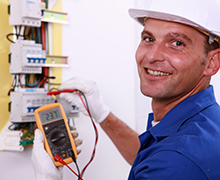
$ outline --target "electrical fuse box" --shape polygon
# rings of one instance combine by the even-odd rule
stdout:
[[[17,43],[11,44],[10,48],[11,56],[10,72],[11,74],[22,73],[33,73],[38,74],[36,73],[41,73],[42,69],[41,67],[44,67],[46,62],[46,51],[42,50],[42,44],[36,44],[35,41],[19,40]]]
[[[37,89],[31,88],[33,89],[23,89],[17,92],[11,92],[10,97],[11,101],[10,120],[12,122],[33,122],[35,121],[34,112],[36,109],[42,106],[47,104],[54,103],[55,101],[51,96],[47,95],[47,91],[46,93],[43,88],[39,88]]]
[[[41,19],[44,18],[45,3],[42,3],[41,0],[10,0],[10,9],[9,24],[13,26],[19,25],[36,27],[40,27],[41,25]]]

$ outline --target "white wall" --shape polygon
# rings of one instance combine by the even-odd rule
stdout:
[[[94,1],[86,0],[75,1],[69,0],[63,0],[63,11],[68,13],[69,20],[70,24],[63,27],[63,54],[69,56],[69,62],[70,68],[66,68],[63,72],[63,82],[73,76],[78,76],[94,80],[98,85],[106,104],[110,107],[111,111],[124,121],[127,124],[133,128],[136,126],[135,118],[136,88],[136,76],[135,53],[136,48],[135,41],[135,23],[129,16],[128,9],[133,6],[133,0],[92,0]],[[93,162],[87,169],[84,175],[84,179],[93,179],[118,180],[127,179],[130,168],[109,139],[97,124],[99,131],[100,137],[97,148],[97,152]],[[77,129],[84,142],[82,146],[82,152],[79,156],[78,161],[81,170],[90,157],[94,143],[94,131],[91,125],[89,118],[82,115],[75,119]],[[69,170],[65,170],[65,180],[75,177]]]

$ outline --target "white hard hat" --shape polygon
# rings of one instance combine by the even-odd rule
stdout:
[[[131,17],[139,22],[140,22],[143,26],[145,22],[144,18],[152,18],[176,22],[192,26],[200,30],[208,32],[207,35],[216,36],[220,37],[220,0],[144,0],[142,6],[136,9],[129,9],[129,13]],[[220,41],[218,37],[217,40],[215,41]],[[216,37],[212,37],[213,39]]]

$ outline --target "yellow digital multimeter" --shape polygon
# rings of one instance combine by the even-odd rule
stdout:
[[[55,160],[54,157],[56,155],[60,156],[65,163],[70,163],[73,161],[72,157],[78,158],[77,157],[77,153],[75,144],[72,135],[71,136],[69,125],[68,125],[65,113],[60,103],[55,103],[51,104],[45,105],[35,110],[35,114],[36,122],[38,127],[43,133],[45,140],[45,149],[51,157],[53,161],[56,166],[62,166],[63,164]]]

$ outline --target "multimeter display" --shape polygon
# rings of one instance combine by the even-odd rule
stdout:
[[[60,103],[52,103],[54,104],[49,104],[41,107],[35,110],[35,112],[36,122],[39,129],[43,132],[45,139],[45,148],[48,153],[51,157],[53,161],[56,166],[61,166],[62,164],[54,159],[54,155],[58,155],[67,163],[69,163],[73,161],[73,157],[77,158],[77,153],[74,141],[69,128],[64,111]]]
[[[57,106],[57,108],[52,108],[54,109],[47,110],[43,112],[41,112],[39,113],[42,124],[46,123],[50,121],[57,120],[63,118],[61,114],[60,110]]]

